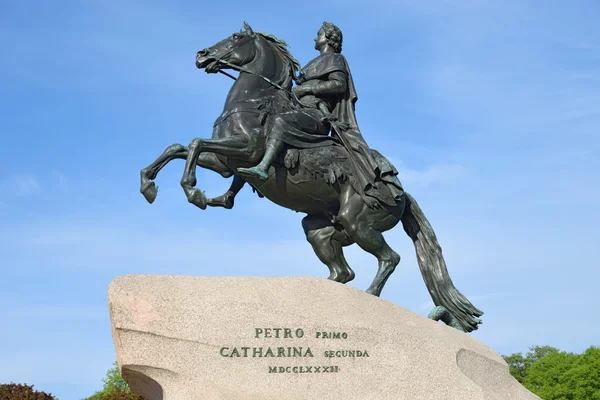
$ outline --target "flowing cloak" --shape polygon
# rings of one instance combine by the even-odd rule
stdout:
[[[307,64],[300,72],[298,79],[299,83],[320,79],[331,73],[338,71],[343,72],[346,76],[347,81],[346,90],[343,96],[331,102],[334,106],[332,113],[342,125],[348,128],[342,129],[335,122],[333,129],[336,135],[340,137],[342,143],[347,147],[353,166],[355,182],[355,189],[362,196],[372,197],[390,206],[395,206],[403,194],[403,188],[397,176],[398,172],[392,164],[385,157],[375,150],[370,149],[360,131],[357,122],[355,112],[355,104],[358,99],[353,80],[346,58],[341,53],[327,53],[319,56]],[[325,95],[322,100],[327,101],[329,96]]]

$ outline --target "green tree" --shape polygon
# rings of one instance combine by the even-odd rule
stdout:
[[[527,376],[527,372],[532,364],[549,354],[558,353],[559,349],[549,346],[531,346],[528,353],[524,356],[520,353],[515,353],[509,356],[503,356],[509,367],[510,372],[519,382],[523,384]]]
[[[131,393],[130,388],[122,377],[118,366],[115,361],[112,368],[107,371],[105,378],[102,379],[103,385],[102,390],[95,393],[91,396],[82,400],[146,400],[141,396],[137,396]]]
[[[578,354],[563,352],[549,346],[531,347],[526,356],[517,353],[504,357],[508,364],[511,374],[528,389],[543,399],[548,400],[600,400],[600,348],[591,346],[584,353]]]
[[[557,353],[549,354],[531,365],[527,372],[527,376],[524,382],[524,386],[544,399],[573,399],[570,393],[564,385],[564,378],[566,373],[572,368],[577,357],[574,353],[559,352]]]
[[[18,384],[11,383],[9,384],[0,384],[0,400],[59,400],[52,395],[44,392],[40,392],[33,389],[34,385]]]

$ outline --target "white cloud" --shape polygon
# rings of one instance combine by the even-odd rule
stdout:
[[[579,48],[587,50],[600,50],[600,46],[598,43],[594,43],[586,40],[584,41],[579,41],[576,45],[577,48]]]
[[[30,174],[17,174],[7,179],[0,187],[2,187],[4,195],[3,197],[24,197],[37,195],[41,193],[42,187],[37,177]]]
[[[441,185],[450,184],[458,184],[465,180],[469,175],[469,171],[461,165],[455,164],[446,164],[432,165],[421,171],[404,167],[402,164],[396,164],[399,173],[399,177],[405,188],[409,188],[413,186],[427,187],[433,184]]]
[[[54,170],[50,172],[50,174],[54,182],[58,188],[63,189],[67,189],[68,187],[68,181],[66,176],[63,172],[56,170]]]
[[[120,224],[102,223],[90,221],[68,222],[40,221],[33,225],[14,226],[3,239],[15,248],[27,249],[30,255],[42,254],[46,264],[58,268],[71,268],[108,271],[112,274],[133,273],[167,273],[199,275],[270,275],[311,274],[303,261],[312,255],[314,259],[310,269],[317,275],[326,276],[327,267],[321,265],[307,241],[283,240],[271,236],[263,238],[239,236],[235,238],[225,229],[205,229],[183,225],[158,227],[150,223],[139,227],[130,227]]]

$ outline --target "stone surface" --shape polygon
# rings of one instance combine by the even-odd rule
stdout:
[[[537,398],[511,377],[501,356],[471,336],[428,319],[360,290],[320,278],[195,277],[179,276],[127,275],[116,278],[110,285],[108,295],[113,337],[122,374],[134,392],[153,400],[314,399],[392,399],[497,400]],[[325,355],[348,355],[347,351],[354,351],[354,357],[329,357]]]

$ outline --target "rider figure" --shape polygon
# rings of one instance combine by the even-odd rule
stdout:
[[[240,176],[249,176],[263,180],[268,179],[268,170],[287,143],[290,147],[304,149],[331,145],[341,142],[348,152],[357,186],[357,191],[370,206],[374,206],[378,200],[393,206],[402,193],[400,183],[396,180],[397,171],[380,155],[370,150],[358,128],[353,107],[357,98],[351,73],[345,58],[341,53],[342,47],[342,31],[331,22],[324,22],[315,39],[315,48],[321,54],[311,61],[300,71],[297,81],[298,85],[292,90],[303,106],[286,112],[276,114],[273,118],[271,130],[268,135],[264,157],[259,164],[250,168],[237,168]],[[328,136],[333,125],[337,142]],[[382,185],[382,183],[391,183],[391,185]]]
[[[340,65],[334,65],[331,61],[340,64],[341,58],[342,33],[335,25],[325,22],[319,31],[315,39],[315,49],[321,52],[319,56],[302,69],[297,80],[298,85],[293,88],[293,92],[303,105],[302,108],[278,114],[274,117],[271,130],[268,135],[264,157],[258,165],[250,168],[237,168],[242,176],[249,174],[264,180],[268,178],[267,171],[286,144],[302,148],[320,146],[324,142],[329,140],[330,125],[320,107],[319,102],[324,103],[330,112],[347,90],[347,77]],[[315,67],[319,67],[320,71],[315,71]],[[330,60],[327,64],[322,61]],[[307,71],[310,75],[306,76]]]

